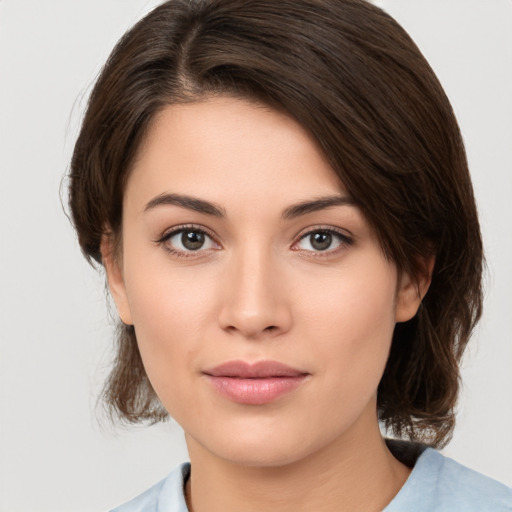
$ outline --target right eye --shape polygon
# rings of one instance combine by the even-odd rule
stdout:
[[[199,253],[201,252],[219,248],[218,244],[202,229],[189,227],[190,228],[184,228],[182,227],[165,234],[158,242],[164,245],[167,251],[178,256],[185,257],[191,256],[195,253]]]

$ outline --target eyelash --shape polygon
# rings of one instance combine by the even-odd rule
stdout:
[[[328,234],[338,239],[339,244],[337,248],[314,251],[306,251],[308,257],[326,257],[331,256],[353,245],[353,239],[344,232],[331,227],[326,227],[318,226],[316,227],[309,228],[306,232],[300,235],[298,241],[292,245],[292,249],[297,251],[301,250],[293,248],[302,241],[315,234]]]
[[[165,250],[169,253],[178,258],[192,258],[197,257],[202,253],[219,249],[203,249],[183,251],[173,248],[166,243],[175,236],[187,232],[193,232],[204,235],[210,239],[213,244],[220,246],[211,232],[201,226],[190,224],[186,225],[178,226],[170,231],[164,233],[159,239],[155,240],[155,244],[163,245]],[[308,228],[308,231],[300,235],[297,241],[292,244],[292,250],[296,251],[300,251],[300,249],[293,248],[301,242],[314,234],[328,234],[333,236],[338,239],[339,245],[335,249],[317,250],[319,251],[309,250],[305,251],[309,257],[326,257],[335,254],[353,244],[353,239],[342,231],[329,227],[319,227]]]
[[[193,258],[206,251],[211,251],[211,249],[199,249],[196,251],[191,250],[187,251],[178,250],[173,248],[166,243],[175,236],[181,234],[188,232],[192,232],[205,235],[216,245],[220,245],[215,241],[215,237],[208,230],[201,226],[190,224],[188,225],[184,225],[174,228],[170,231],[164,233],[160,238],[155,241],[158,245],[163,245],[165,250],[172,255],[178,258]]]

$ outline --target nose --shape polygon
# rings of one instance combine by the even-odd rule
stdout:
[[[286,292],[286,278],[268,251],[260,251],[256,249],[248,249],[242,254],[233,256],[226,273],[227,277],[223,282],[221,295],[222,301],[218,318],[219,324],[222,329],[232,334],[238,334],[248,339],[259,339],[278,336],[288,331],[292,324],[291,304]]]

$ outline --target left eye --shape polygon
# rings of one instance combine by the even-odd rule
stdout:
[[[204,231],[196,229],[181,229],[166,236],[165,244],[171,249],[180,252],[190,252],[202,250],[207,250],[216,247],[216,245],[210,236],[205,233]]]
[[[349,242],[348,238],[338,233],[328,230],[318,230],[305,234],[299,241],[297,245],[302,250],[319,252],[331,250],[335,249]]]

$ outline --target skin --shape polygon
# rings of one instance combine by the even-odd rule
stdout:
[[[123,322],[134,325],[142,358],[152,385],[167,410],[184,428],[192,465],[191,478],[187,486],[188,507],[196,512],[271,510],[309,511],[382,510],[396,494],[411,471],[393,457],[382,440],[377,420],[376,391],[386,363],[395,323],[413,317],[428,286],[428,276],[416,282],[406,275],[399,276],[395,265],[385,258],[371,228],[330,167],[318,147],[302,127],[286,115],[257,104],[228,97],[216,97],[188,104],[168,106],[154,119],[128,179],[123,206],[122,253],[114,256],[112,238],[105,235],[102,248],[110,286]],[[231,360],[256,361],[273,359],[308,374],[298,388],[263,406],[236,403],[217,392],[204,375],[204,370]],[[294,216],[282,215],[294,205],[336,195],[347,202]],[[184,195],[212,203],[223,215],[214,215],[161,199],[163,194]],[[198,228],[207,233],[203,247],[189,250],[180,242],[183,226],[196,237]],[[330,246],[319,251],[310,233],[324,234],[332,229]]]

